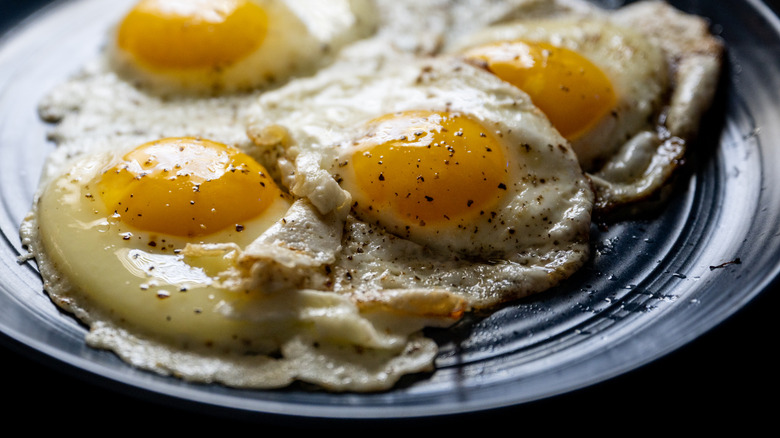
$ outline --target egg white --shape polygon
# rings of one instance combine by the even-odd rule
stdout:
[[[548,17],[552,15],[575,12],[582,13],[595,10],[595,6],[587,2],[579,0],[430,0],[423,1],[406,0],[378,1],[376,5],[379,23],[377,35],[371,39],[380,39],[395,50],[422,56],[436,55],[459,39],[486,27],[520,18]],[[380,51],[376,56],[382,56]]]

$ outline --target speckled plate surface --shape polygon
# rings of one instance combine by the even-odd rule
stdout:
[[[323,418],[379,419],[423,417],[481,411],[540,400],[608,380],[671,353],[712,329],[767,289],[775,288],[780,266],[780,148],[780,21],[767,4],[756,0],[671,1],[683,10],[707,16],[728,45],[727,64],[715,107],[705,120],[700,141],[694,146],[688,164],[689,173],[679,179],[669,203],[654,217],[611,224],[608,228],[593,227],[593,260],[578,274],[557,289],[505,307],[485,318],[466,320],[454,330],[429,332],[442,345],[434,374],[405,378],[394,390],[376,394],[332,394],[295,388],[276,391],[251,391],[191,384],[133,369],[108,352],[90,349],[84,342],[85,328],[71,317],[57,310],[44,294],[34,262],[17,262],[22,251],[17,228],[30,206],[45,155],[54,147],[46,141],[46,125],[39,121],[34,107],[43,95],[97,53],[106,30],[123,11],[116,1],[77,0],[53,2],[22,21],[33,7],[4,5],[15,17],[0,22],[6,32],[0,40],[0,258],[0,331],[3,339],[56,367],[67,367],[83,378],[102,382],[114,391],[140,394],[194,408],[211,407],[229,411]]]

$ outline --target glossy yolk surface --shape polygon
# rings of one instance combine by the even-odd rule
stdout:
[[[495,136],[475,120],[462,115],[434,112],[415,111],[388,115],[373,121],[374,133],[358,142],[358,148],[351,158],[358,193],[353,195],[357,201],[357,208],[376,210],[394,215],[406,223],[421,224],[434,224],[449,220],[477,216],[480,211],[490,207],[506,192],[507,164],[504,147]]]
[[[611,82],[601,69],[577,52],[545,43],[514,41],[495,43],[470,49],[465,56],[484,64],[486,68],[502,79],[525,91],[531,98],[534,104],[541,109],[562,135],[571,141],[585,133],[614,108],[617,98]]]
[[[141,145],[124,156],[123,161],[103,173],[98,183],[99,192],[107,208],[117,213],[123,222],[141,230],[188,237],[207,235],[261,215],[282,193],[261,165],[249,156],[223,144],[192,138],[170,138]]]
[[[120,25],[117,38],[119,47],[130,54],[139,62],[151,68],[180,70],[202,68],[217,68],[231,64],[249,55],[261,45],[266,35],[268,20],[266,13],[259,5],[247,0],[141,0],[128,14]]]

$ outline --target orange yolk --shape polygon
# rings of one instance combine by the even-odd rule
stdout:
[[[353,192],[357,210],[392,214],[406,224],[433,224],[476,216],[496,203],[506,191],[508,165],[503,146],[495,136],[476,121],[466,116],[439,112],[413,111],[384,116],[371,122],[373,133],[357,142],[357,150],[351,157],[350,163],[354,170],[354,181],[347,183],[358,187]]]
[[[257,49],[262,43],[266,35],[268,22],[266,13],[259,5],[247,0],[141,0],[129,13],[122,22],[118,31],[118,46],[133,56],[141,63],[151,68],[179,70],[205,68],[219,68],[239,61]]]
[[[544,112],[559,132],[570,141],[576,139],[589,130],[614,108],[617,100],[615,92],[609,79],[603,71],[577,52],[545,43],[514,41],[496,43],[474,48],[466,52],[466,57],[484,64],[486,68],[497,76],[523,90],[531,97],[533,103]]]
[[[282,194],[263,166],[244,153],[220,143],[192,138],[169,138],[144,144],[125,155],[122,162],[103,173],[98,183],[102,199],[109,210],[117,213],[123,222],[141,230],[188,237],[207,235],[259,216]]]

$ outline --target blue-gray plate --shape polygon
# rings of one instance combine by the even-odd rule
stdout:
[[[56,404],[64,412],[154,412],[170,408],[181,416],[217,414],[243,419],[286,420],[418,420],[500,412],[489,419],[494,422],[537,421],[536,413],[557,409],[625,408],[634,402],[643,419],[656,407],[658,415],[686,411],[674,401],[727,404],[733,392],[752,403],[741,382],[753,386],[777,381],[766,364],[776,330],[770,327],[780,268],[780,26],[776,3],[754,0],[672,1],[679,9],[706,16],[727,45],[726,64],[714,107],[708,114],[668,203],[654,216],[592,227],[593,258],[583,270],[554,290],[511,304],[484,318],[471,318],[452,330],[429,332],[442,346],[434,373],[404,378],[394,390],[373,394],[335,394],[298,387],[271,391],[240,390],[214,385],[198,385],[133,369],[109,352],[91,349],[84,344],[85,327],[55,307],[44,294],[34,261],[19,262],[21,247],[17,228],[30,206],[45,155],[54,147],[46,139],[47,126],[38,119],[35,107],[40,98],[97,53],[109,26],[122,13],[117,1],[3,2],[0,6],[0,174],[0,335],[3,344],[2,369],[11,395],[22,405]],[[623,2],[604,1],[613,8]]]

